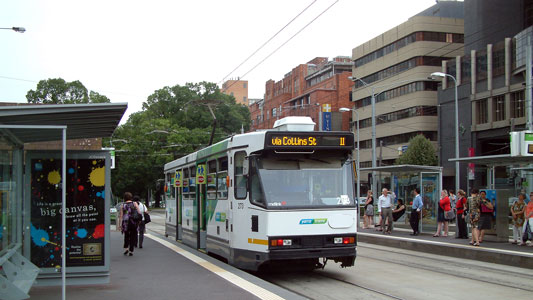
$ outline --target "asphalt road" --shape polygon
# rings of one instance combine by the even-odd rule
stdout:
[[[370,244],[360,243],[355,267],[343,269],[333,262],[328,263],[324,269],[308,272],[257,274],[263,279],[312,299],[458,299],[479,300],[496,299],[533,299],[533,270],[500,265],[404,250]],[[147,225],[147,229],[164,235],[164,211],[153,211],[151,223]]]

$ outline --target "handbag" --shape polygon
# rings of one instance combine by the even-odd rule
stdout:
[[[450,211],[445,211],[445,219],[448,220],[453,220],[455,218],[455,214],[453,210],[448,210]]]
[[[151,222],[151,218],[149,214],[145,212],[144,213],[144,223],[146,224]]]

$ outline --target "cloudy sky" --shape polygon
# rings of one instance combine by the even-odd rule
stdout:
[[[0,2],[0,27],[23,26],[27,31],[22,34],[7,30],[0,30],[0,102],[26,102],[26,91],[35,88],[38,80],[60,77],[68,81],[80,80],[87,88],[109,97],[112,102],[129,102],[128,114],[140,110],[143,101],[158,88],[190,82],[208,81],[219,83],[228,75],[227,79],[240,77],[249,81],[249,98],[263,98],[265,81],[271,79],[278,81],[294,67],[317,57],[350,56],[352,49],[435,4],[435,0],[270,0],[266,1],[252,0],[155,0],[151,1],[91,0],[82,1],[64,0],[19,0]],[[270,42],[233,73],[228,74],[307,7],[305,11]],[[268,59],[256,66],[269,55]]]

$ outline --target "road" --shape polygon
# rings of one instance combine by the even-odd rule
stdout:
[[[342,269],[336,263],[328,263],[324,269],[311,272],[280,273],[260,274],[258,276],[273,283],[312,299],[466,299],[470,300],[505,299],[533,299],[533,270],[436,255],[369,244],[359,243],[355,267]],[[164,235],[164,211],[153,211],[151,223],[147,225],[147,229]]]

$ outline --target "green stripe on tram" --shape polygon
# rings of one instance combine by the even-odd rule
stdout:
[[[216,144],[206,148],[198,151],[197,156],[197,160],[203,158],[207,157],[213,154],[224,150],[227,149],[228,144],[228,140],[225,140]]]

